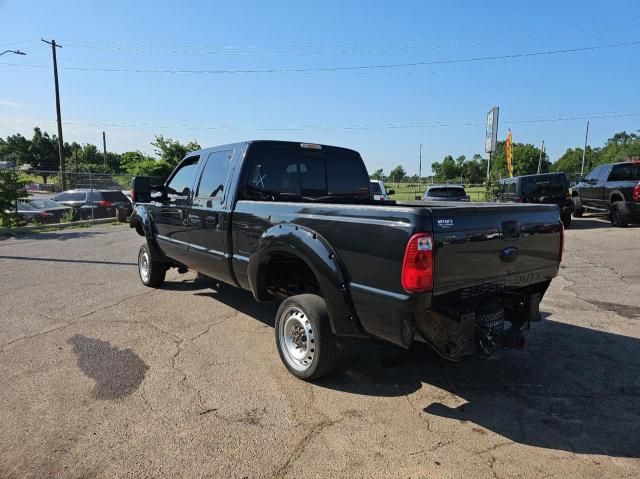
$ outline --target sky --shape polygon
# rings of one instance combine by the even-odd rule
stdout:
[[[360,150],[370,171],[404,165],[410,175],[418,172],[419,147],[422,143],[422,174],[431,173],[430,165],[446,156],[484,154],[485,114],[494,106],[500,106],[499,139],[504,139],[510,127],[515,142],[544,143],[553,162],[568,148],[583,145],[587,118],[590,122],[589,143],[598,147],[616,132],[640,130],[640,97],[638,61],[640,50],[640,3],[636,0],[580,1],[348,1],[187,1],[113,0],[109,2],[0,0],[0,50],[19,49],[27,55],[4,54],[0,58],[0,137],[18,132],[30,137],[34,126],[56,133],[51,47],[39,39],[54,39],[63,47],[57,50],[64,140],[100,144],[105,130],[109,151],[139,150],[153,154],[151,142],[156,134],[209,146],[250,139],[280,139],[338,145]]]

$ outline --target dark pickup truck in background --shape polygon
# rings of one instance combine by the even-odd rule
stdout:
[[[563,245],[563,230],[556,205],[395,201],[373,201],[368,173],[359,154],[353,150],[314,144],[271,141],[253,141],[204,149],[187,155],[163,186],[152,187],[148,178],[136,177],[132,184],[135,207],[129,225],[147,239],[138,254],[138,272],[144,285],[161,287],[168,267],[189,268],[220,281],[251,291],[257,301],[282,300],[275,321],[276,344],[283,363],[293,375],[309,381],[328,373],[336,364],[340,336],[377,337],[408,348],[414,339],[426,342],[445,358],[456,360],[468,355],[493,356],[500,346],[522,347],[531,321],[539,320],[539,304],[560,264]]]
[[[640,161],[599,165],[593,169],[585,178],[572,188],[572,197],[574,204],[574,216],[581,217],[586,210],[609,213],[612,225],[618,227],[624,227],[633,222],[640,222]]]

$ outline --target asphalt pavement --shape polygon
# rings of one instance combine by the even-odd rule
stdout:
[[[544,320],[533,325],[525,350],[507,351],[494,361],[470,359],[456,363],[445,362],[420,343],[407,351],[373,340],[345,341],[342,372],[312,384],[296,380],[282,365],[275,348],[273,325],[275,305],[255,303],[248,292],[195,279],[195,274],[170,271],[165,288],[154,290],[140,285],[135,262],[142,239],[125,225],[95,226],[0,240],[0,478],[228,477],[301,477],[504,478],[515,477],[640,478],[640,228],[614,229],[598,218],[583,218],[567,229],[565,260],[541,306]]]

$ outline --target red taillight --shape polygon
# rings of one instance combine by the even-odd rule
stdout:
[[[640,183],[633,189],[632,196],[632,197],[634,201],[640,201]]]
[[[103,200],[98,202],[98,205],[102,207],[109,207],[113,206],[113,202]]]
[[[434,257],[433,252],[434,248],[432,235],[428,233],[420,233],[414,235],[410,238],[406,248],[403,262],[401,280],[403,289],[408,292],[417,293],[431,291],[433,288],[433,271]]]
[[[48,217],[53,216],[53,214],[49,212],[43,211],[41,212],[40,212],[39,216],[44,217]]]
[[[522,203],[523,203],[523,197],[518,196],[516,197],[515,198],[515,202]]]
[[[560,222],[560,243],[559,258],[559,262],[562,262],[564,249],[564,226],[562,222]]]

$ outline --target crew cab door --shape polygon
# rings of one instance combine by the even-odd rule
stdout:
[[[593,207],[598,207],[599,205],[595,196],[596,192],[595,187],[596,189],[599,174],[603,167],[599,166],[592,170],[579,185],[579,194],[583,205]]]
[[[206,275],[225,282],[233,282],[229,266],[228,241],[230,209],[227,202],[230,173],[233,169],[234,150],[213,151],[208,154],[197,185],[192,206],[189,212],[189,257],[188,264],[199,272]]]
[[[611,171],[611,165],[602,165],[598,174],[597,182],[593,189],[593,196],[594,206],[600,208],[608,208],[608,193],[606,185],[609,174]]]
[[[153,206],[152,213],[157,232],[156,238],[161,249],[168,257],[178,262],[187,264],[188,250],[188,214],[193,194],[193,189],[199,156],[195,155],[185,158],[171,176],[165,185],[165,194]]]

